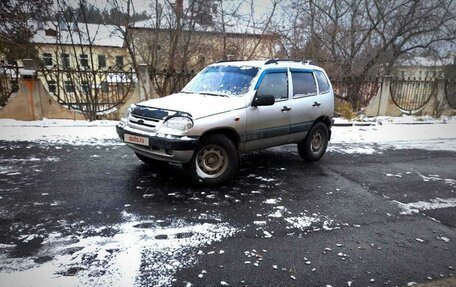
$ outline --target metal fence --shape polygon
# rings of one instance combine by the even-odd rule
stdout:
[[[373,77],[360,77],[358,78],[351,78],[335,79],[331,81],[333,86],[334,92],[336,97],[342,100],[350,102],[355,110],[358,111],[368,105],[372,98],[376,96],[382,84],[382,79]]]
[[[179,91],[183,89],[184,87],[196,74],[194,70],[169,70],[165,69],[161,70],[150,68],[149,71],[149,76],[152,83],[155,89],[160,97],[168,95]]]
[[[94,70],[87,68],[66,68],[66,69],[55,67],[50,68],[42,67],[38,72],[38,77],[41,78],[51,96],[55,97],[58,102],[66,107],[80,112],[92,119],[99,115],[109,113],[115,110],[115,108],[124,103],[127,97],[134,89],[136,81],[136,75],[133,69],[111,68]]]
[[[446,79],[445,82],[445,97],[447,102],[452,109],[456,110],[456,79]]]
[[[436,95],[437,91],[438,83],[437,79],[433,78],[390,78],[390,91],[391,97],[395,105],[405,113],[408,114],[414,114],[418,112],[429,102],[432,97]]]
[[[17,64],[13,65],[2,62],[0,65],[0,107],[4,106],[7,102],[12,93],[17,92],[18,88],[19,68]]]

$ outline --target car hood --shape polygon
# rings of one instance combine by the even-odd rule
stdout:
[[[228,97],[205,95],[198,94],[176,93],[168,96],[139,103],[138,105],[160,109],[184,112],[191,114],[193,119],[196,119],[245,107],[245,97]]]

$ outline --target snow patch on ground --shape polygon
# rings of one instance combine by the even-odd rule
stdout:
[[[422,149],[436,151],[456,151],[456,121],[450,121],[444,124],[426,124],[408,125],[404,124],[384,125],[360,126],[340,127],[336,126],[332,128],[332,134],[330,143],[327,151],[350,154],[368,154],[381,153],[386,150],[393,149]]]
[[[453,187],[456,187],[456,180],[454,179],[446,179],[442,178],[438,175],[431,174],[427,175],[427,176],[420,173],[416,173],[426,182],[433,181],[437,181],[442,182],[449,185]]]
[[[115,128],[117,121],[95,121],[91,122],[85,121],[61,120],[53,120],[47,119],[40,121],[19,121],[8,119],[0,119],[0,128],[2,131],[0,134],[0,141],[22,141],[43,143],[57,145],[61,144],[82,145],[117,145],[122,144],[118,138]]]
[[[396,118],[377,118],[368,120],[373,122],[371,126],[351,126],[347,127],[333,126],[331,140],[327,151],[350,154],[368,154],[381,153],[386,150],[393,149],[417,149],[451,151],[456,151],[456,117],[436,120],[431,118],[423,120],[413,120],[404,117]],[[95,121],[91,122],[83,121],[63,120],[19,121],[8,119],[0,119],[0,141],[27,141],[57,145],[61,144],[84,145],[119,145],[123,144],[118,138],[115,128],[117,121]],[[259,181],[270,182],[275,181],[275,179],[255,176]],[[411,122],[423,124],[407,124]]]
[[[445,208],[456,207],[456,198],[446,198],[448,199],[434,198],[436,199],[431,199],[429,202],[425,201],[421,201],[409,203],[402,203],[398,201],[392,201],[395,203],[402,209],[401,214],[406,215],[415,214],[413,213],[418,213],[421,211],[438,209]]]
[[[193,224],[180,220],[172,222],[170,226],[164,227],[159,226],[156,221],[136,219],[133,215],[125,213],[126,222],[113,227],[117,232],[112,238],[98,235],[87,237],[61,237],[58,233],[45,240],[39,252],[41,256],[51,256],[53,260],[40,264],[36,263],[30,258],[10,258],[4,254],[0,255],[0,281],[10,287],[19,286],[39,286],[42,282],[46,282],[46,286],[141,286],[142,280],[146,280],[155,286],[168,286],[172,284],[174,274],[178,269],[190,266],[196,262],[198,249],[233,235],[237,231],[226,223],[201,223]]]

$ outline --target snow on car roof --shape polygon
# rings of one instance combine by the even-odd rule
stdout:
[[[256,60],[252,61],[222,61],[214,64],[211,66],[220,65],[243,66],[248,66],[257,67],[262,69],[279,67],[280,68],[298,68],[303,69],[303,68],[319,70],[323,70],[322,68],[315,65],[294,61],[296,60],[281,60],[274,63],[266,63],[271,61],[269,60]]]

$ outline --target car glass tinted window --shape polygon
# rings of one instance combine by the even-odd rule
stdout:
[[[315,71],[315,73],[318,83],[320,93],[326,93],[330,91],[330,86],[327,78],[323,72],[319,71]]]
[[[189,82],[186,87],[182,90],[183,92],[204,93],[211,93],[235,96],[244,94],[248,91],[252,81],[258,72],[258,68],[247,66],[227,66],[221,65],[219,66],[211,66],[205,69]]]
[[[317,89],[315,80],[312,72],[292,72],[293,88],[293,98],[297,97],[312,96],[317,94]]]
[[[265,95],[273,95],[276,100],[282,100],[288,98],[288,78],[286,72],[281,72],[279,73],[269,73],[264,76],[258,89],[257,94],[258,96]]]

